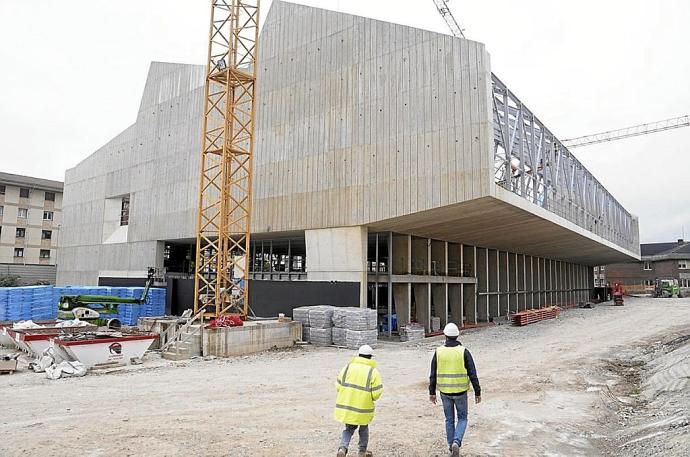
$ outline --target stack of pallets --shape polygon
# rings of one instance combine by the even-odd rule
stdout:
[[[533,310],[528,310],[516,313],[511,315],[512,324],[516,326],[522,326],[547,319],[552,319],[558,317],[560,313],[560,308],[555,306]]]

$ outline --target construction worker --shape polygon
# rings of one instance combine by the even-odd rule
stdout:
[[[334,418],[345,425],[336,457],[343,457],[347,455],[349,445],[355,431],[359,426],[359,448],[358,457],[371,457],[372,453],[367,451],[369,436],[368,424],[373,420],[375,408],[374,404],[380,397],[383,391],[381,376],[376,368],[376,362],[372,360],[374,350],[368,345],[364,345],[359,348],[358,356],[353,358],[350,363],[341,370],[337,378],[336,386],[337,396]]]
[[[467,393],[471,382],[475,395],[475,403],[481,403],[481,390],[473,359],[469,351],[458,342],[459,328],[453,323],[448,323],[443,330],[446,338],[445,345],[437,348],[432,359],[429,388],[430,400],[432,404],[437,404],[436,389],[440,391],[445,416],[446,434],[450,456],[458,457],[463,438],[467,425],[467,418],[468,406]]]

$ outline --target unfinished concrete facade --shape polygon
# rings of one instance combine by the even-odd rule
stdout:
[[[351,285],[344,300],[350,304],[377,307],[382,315],[396,313],[401,324],[415,319],[431,330],[431,316],[463,323],[483,322],[519,309],[585,300],[591,290],[592,266],[639,258],[637,222],[491,72],[489,54],[481,43],[399,25],[278,1],[272,6],[261,34],[254,183],[251,268],[255,291],[264,283],[290,283],[276,299],[288,307],[304,303],[300,294],[317,283],[323,285],[316,295],[327,296],[326,290]],[[65,232],[59,283],[95,283],[103,278],[142,277],[147,266],[166,266],[175,245],[192,249],[196,205],[203,69],[196,66],[153,63],[136,123],[65,175]],[[108,200],[127,198],[130,206],[127,232],[108,223]]]

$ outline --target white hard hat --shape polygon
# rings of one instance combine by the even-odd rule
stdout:
[[[359,355],[372,356],[373,354],[373,349],[368,345],[364,345],[360,347],[358,353]]]
[[[458,337],[460,333],[458,328],[456,324],[452,323],[448,323],[444,328],[443,332],[445,336],[452,337]]]

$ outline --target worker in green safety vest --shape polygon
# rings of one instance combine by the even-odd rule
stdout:
[[[358,457],[371,457],[372,453],[367,451],[369,436],[369,429],[368,424],[373,420],[375,409],[374,402],[380,398],[383,391],[382,380],[375,361],[371,360],[373,356],[373,349],[368,345],[364,345],[359,348],[358,356],[353,358],[350,363],[343,368],[338,375],[336,383],[337,397],[334,415],[335,420],[345,425],[336,457],[346,457],[348,450],[349,444],[355,431],[359,427],[359,448]]]
[[[470,352],[457,341],[459,330],[456,324],[450,323],[444,327],[444,333],[446,340],[444,345],[436,349],[431,364],[429,391],[431,403],[437,404],[436,389],[440,391],[445,416],[446,434],[450,456],[458,457],[463,438],[467,425],[467,416],[468,406],[467,393],[471,382],[475,395],[475,403],[481,403],[481,390],[474,363]]]

